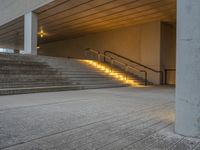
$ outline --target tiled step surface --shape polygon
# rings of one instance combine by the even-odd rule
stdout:
[[[71,90],[94,89],[100,88],[104,88],[119,87],[128,86],[128,85],[116,80],[105,74],[101,71],[93,68],[89,65],[83,63],[79,60],[73,59],[59,58],[40,56],[21,55],[5,54],[0,54],[0,95],[17,94],[21,94],[43,92],[60,91]]]

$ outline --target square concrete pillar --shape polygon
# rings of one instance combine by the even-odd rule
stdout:
[[[37,14],[36,14],[32,12],[25,14],[24,19],[24,50],[26,54],[37,55],[37,40],[38,24],[38,19]]]
[[[180,134],[187,136],[200,137],[200,0],[177,0],[177,59],[177,67],[176,99],[176,118],[175,131]]]

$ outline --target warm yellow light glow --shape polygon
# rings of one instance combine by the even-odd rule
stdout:
[[[141,84],[133,80],[128,80],[125,75],[121,75],[121,73],[119,73],[115,70],[111,70],[110,68],[103,64],[98,63],[92,60],[82,60],[82,61],[87,63],[92,66],[98,69],[103,71],[105,73],[122,82],[130,85],[134,87],[145,87],[141,85],[139,85]]]
[[[42,26],[40,32],[38,32],[38,34],[42,39],[46,34],[43,29]]]
[[[111,72],[107,69],[104,71],[107,73]]]
[[[102,68],[100,69],[105,70],[105,67],[103,66],[100,67]]]

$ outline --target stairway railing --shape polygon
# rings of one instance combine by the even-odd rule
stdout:
[[[99,51],[91,49],[86,49],[85,52],[85,56],[88,60],[89,56],[88,55],[89,52],[95,54],[97,58],[97,61],[101,62],[102,59],[100,58],[103,58],[103,61],[106,62],[106,58],[107,59],[111,60],[109,61],[111,64],[111,65],[110,69],[112,73],[115,63],[121,64],[124,68],[123,69],[125,72],[126,80],[128,77],[128,73],[131,71],[135,71],[139,73],[142,73],[144,76],[144,83],[146,87],[148,83],[148,76],[147,71],[138,69],[133,67],[126,63],[122,62],[111,56],[108,56],[104,54],[99,52]]]
[[[106,51],[105,50],[104,55],[107,56],[110,54],[110,57],[112,55],[117,56],[117,57],[125,60],[132,64],[137,65],[143,68],[151,71],[155,73],[160,74],[160,82],[161,86],[163,83],[163,74],[164,76],[163,71],[157,70],[154,69],[144,65],[140,63],[127,58],[116,53],[110,51]],[[106,61],[105,57],[104,60],[105,61]]]

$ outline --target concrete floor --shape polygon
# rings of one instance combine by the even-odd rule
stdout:
[[[170,87],[151,87],[149,88],[120,88],[91,90],[73,91],[50,93],[45,93],[21,95],[9,96],[4,96],[0,97],[0,149],[7,150],[98,150],[141,150],[145,149],[152,150],[173,149],[182,150],[200,150],[200,139],[188,138],[175,134],[173,130],[175,117],[174,102],[174,88]]]

